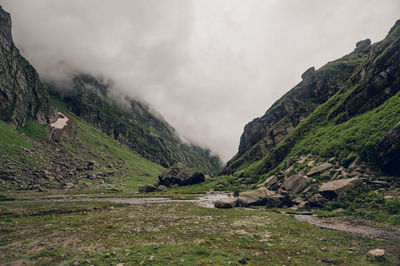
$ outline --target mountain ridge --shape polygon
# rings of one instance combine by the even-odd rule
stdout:
[[[398,71],[399,37],[399,21],[397,21],[385,39],[380,42],[370,45],[369,39],[358,42],[354,51],[341,59],[330,62],[316,71],[311,68],[304,73],[302,81],[272,105],[262,117],[255,119],[247,124],[241,137],[238,154],[229,161],[223,173],[230,173],[246,168],[254,163],[264,161],[264,170],[255,171],[261,174],[265,174],[280,164],[286,157],[293,146],[299,139],[301,132],[298,128],[313,113],[324,104],[328,102],[336,95],[346,91],[346,95],[338,96],[339,100],[329,111],[327,120],[339,124],[378,106],[394,95],[399,89]],[[315,88],[321,88],[324,94],[319,103],[314,98],[309,96],[316,92]],[[313,101],[306,112],[298,112],[299,103],[310,101]],[[303,98],[289,97],[299,92],[308,92],[308,94],[302,94]],[[326,78],[326,72],[332,76]],[[293,123],[293,116],[297,123]],[[318,82],[323,85],[318,87]],[[278,135],[278,140],[273,139]],[[342,71],[347,68],[348,72]],[[331,93],[329,89],[334,89]]]

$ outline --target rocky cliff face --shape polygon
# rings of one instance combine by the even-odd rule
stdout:
[[[110,85],[86,74],[82,74],[75,77],[73,80],[72,90],[64,88],[62,89],[49,86],[67,105],[69,109],[92,125],[100,129],[108,135],[119,141],[146,158],[165,167],[171,166],[179,162],[191,167],[196,168],[208,173],[213,173],[218,171],[221,166],[221,162],[218,157],[211,155],[210,151],[194,145],[183,143],[177,135],[174,129],[167,122],[157,115],[153,114],[145,104],[130,98],[125,98],[124,103],[119,103],[109,95]],[[56,91],[69,91],[67,95],[62,96]]]
[[[24,57],[20,55],[19,51],[14,45],[11,32],[11,19],[9,14],[0,7],[0,98],[0,119],[11,123],[16,126],[23,126],[27,120],[36,120],[42,123],[49,123],[56,115],[54,107],[50,104],[48,95],[40,81],[37,73],[35,70]]]
[[[258,118],[247,124],[241,137],[238,154],[227,164],[226,172],[232,173],[239,169],[252,175],[260,175],[268,173],[286,160],[289,155],[294,155],[304,151],[315,153],[322,156],[337,156],[344,160],[344,153],[353,153],[361,155],[361,159],[379,166],[375,159],[377,149],[383,161],[387,161],[387,165],[383,170],[390,168],[393,173],[393,159],[389,159],[391,152],[383,152],[382,148],[388,143],[394,143],[395,129],[386,137],[387,141],[382,140],[384,136],[400,119],[397,103],[398,93],[400,89],[400,21],[398,21],[383,41],[372,45],[370,40],[364,40],[357,43],[354,52],[338,60],[329,63],[316,71],[312,67],[302,75],[302,81],[273,105],[262,117]],[[320,143],[324,141],[324,136],[328,138],[332,137],[332,141],[322,148]],[[382,117],[381,121],[367,119],[375,116]],[[370,120],[371,126],[361,120]],[[390,149],[396,151],[398,144]],[[351,141],[348,134],[354,134]],[[383,141],[378,148],[376,147],[381,140]],[[349,128],[346,134],[344,128]],[[358,137],[356,132],[362,132]],[[331,143],[338,142],[336,146]],[[371,123],[377,123],[376,127]]]
[[[260,159],[266,155],[280,142],[302,121],[320,105],[325,102],[341,88],[350,77],[356,68],[361,64],[362,60],[368,56],[365,49],[360,52],[355,52],[328,64],[317,71],[312,67],[303,73],[301,82],[270,107],[262,117],[255,119],[246,125],[240,140],[239,150],[237,155],[232,160],[228,162],[228,169],[235,170],[245,161]]]

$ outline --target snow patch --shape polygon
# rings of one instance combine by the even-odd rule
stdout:
[[[58,118],[55,122],[50,124],[50,126],[56,129],[62,129],[66,126],[69,119],[62,113],[60,112],[58,112]]]

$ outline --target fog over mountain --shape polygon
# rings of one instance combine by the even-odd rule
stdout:
[[[68,80],[74,73],[83,72],[111,79],[120,92],[142,99],[153,107],[187,139],[210,148],[227,161],[236,151],[244,125],[256,116],[261,116],[273,102],[301,80],[300,75],[311,66],[320,67],[325,63],[352,51],[359,40],[369,38],[374,42],[381,40],[399,17],[400,11],[400,0],[339,0],[335,1],[307,0],[246,0],[157,0],[118,0],[112,1],[90,0],[1,0],[1,5],[13,16],[13,33],[16,44],[45,80],[61,82]]]

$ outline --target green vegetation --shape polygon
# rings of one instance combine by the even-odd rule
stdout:
[[[83,120],[96,127],[109,136],[117,140],[145,158],[168,168],[178,162],[183,162],[206,173],[211,174],[220,170],[222,164],[219,158],[211,154],[210,150],[194,145],[183,142],[177,135],[174,129],[166,122],[163,119],[152,113],[148,107],[140,102],[133,99],[125,98],[123,102],[118,102],[107,94],[108,86],[100,81],[89,75],[85,74],[80,74],[74,78],[74,86],[78,89],[71,95],[66,97],[62,100],[67,107],[75,114]]]
[[[44,203],[14,202],[12,203],[0,203],[0,260],[4,263],[27,263],[36,265],[69,264],[75,262],[99,265],[115,265],[119,263],[153,265],[197,265],[210,264],[225,265],[246,262],[251,265],[280,265],[284,264],[307,265],[341,264],[382,265],[393,265],[399,262],[395,248],[397,243],[360,238],[321,229],[296,221],[293,217],[263,210],[253,210],[235,209],[227,210],[202,208],[190,203],[181,203],[129,205],[100,202],[48,202]],[[365,256],[368,250],[384,246],[387,253],[384,259],[380,261],[368,260]]]
[[[0,165],[6,165],[6,162],[19,163],[32,165],[33,167],[37,167],[41,165],[41,160],[37,158],[34,154],[30,153],[34,148],[31,143],[8,124],[0,120]]]
[[[40,124],[38,122],[30,120],[28,120],[23,127],[19,127],[18,130],[19,131],[24,134],[28,137],[32,139],[39,140],[43,140],[47,139],[49,126]]]
[[[66,115],[74,122],[68,132],[64,132],[59,143],[72,153],[87,161],[91,160],[95,160],[98,165],[102,167],[95,172],[107,172],[107,166],[111,165],[123,170],[113,175],[114,185],[122,187],[128,190],[136,190],[140,185],[154,183],[157,177],[164,169],[159,165],[149,161],[108,136],[99,130],[89,125],[67,109],[64,104],[54,99],[54,105]]]
[[[344,199],[337,201],[328,202],[324,207],[323,211],[316,211],[323,216],[353,215],[364,217],[377,223],[387,223],[393,225],[400,225],[400,199],[396,198],[390,198],[386,199],[380,194],[373,191],[372,192],[358,193],[351,193]],[[340,209],[341,211],[332,213],[331,211]]]

